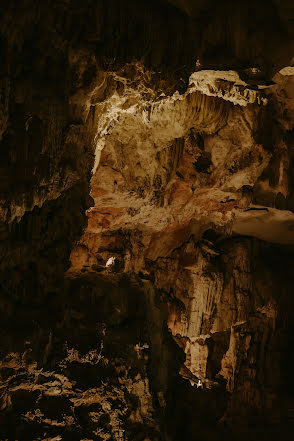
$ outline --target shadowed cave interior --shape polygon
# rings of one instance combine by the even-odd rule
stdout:
[[[292,439],[294,427],[294,293],[294,6],[290,0],[155,0],[23,0],[11,1],[1,8],[0,21],[0,358],[0,441],[73,441],[268,441]]]

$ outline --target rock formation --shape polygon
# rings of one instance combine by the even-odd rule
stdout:
[[[290,0],[252,1],[151,0],[41,1],[8,2],[0,17],[1,84],[0,93],[0,225],[1,285],[0,406],[0,440],[59,440],[172,441],[271,440],[290,438],[294,428],[294,385],[292,376],[294,332],[293,268],[294,260],[294,191],[293,178],[294,140],[294,8]]]

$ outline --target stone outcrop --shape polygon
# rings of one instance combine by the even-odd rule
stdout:
[[[37,2],[30,0],[6,4],[0,19],[1,76],[0,81],[0,254],[1,258],[0,293],[0,440],[18,440],[217,441],[223,439],[273,439],[290,436],[293,429],[294,390],[291,370],[294,323],[292,298],[294,246],[293,132],[294,128],[293,7],[290,1],[213,1],[187,0],[137,1],[133,0]]]

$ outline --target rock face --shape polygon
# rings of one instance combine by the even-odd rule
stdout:
[[[223,2],[192,0],[149,1],[77,1],[32,2],[11,3],[4,8],[0,21],[1,78],[0,99],[0,254],[1,258],[0,293],[0,440],[216,441],[233,439],[271,440],[292,435],[294,426],[294,386],[292,376],[294,321],[293,313],[294,213],[293,158],[294,136],[294,38],[293,29],[294,9],[291,1]]]

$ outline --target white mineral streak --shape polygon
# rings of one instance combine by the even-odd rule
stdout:
[[[107,261],[105,266],[108,267],[112,266],[115,262],[115,257],[110,257]]]
[[[92,172],[94,174],[98,167],[102,151],[105,145],[105,137],[113,131],[120,120],[124,117],[133,117],[139,126],[138,130],[145,132],[151,131],[157,136],[155,142],[157,146],[166,146],[172,139],[184,136],[190,128],[198,122],[199,130],[208,130],[211,119],[216,120],[216,116],[209,105],[205,112],[206,102],[205,96],[222,98],[223,100],[231,102],[235,105],[246,106],[254,102],[265,105],[268,100],[261,96],[260,90],[253,90],[241,79],[236,71],[200,71],[194,73],[190,76],[188,89],[183,95],[177,91],[171,96],[166,96],[162,93],[157,101],[155,92],[146,86],[142,80],[135,90],[132,84],[128,84],[128,80],[112,73],[113,77],[123,85],[124,89],[123,94],[118,94],[116,90],[112,96],[101,103],[96,104],[98,117],[95,141],[95,161]],[[141,70],[140,75],[144,75],[145,80],[148,75]],[[130,119],[126,119],[126,123],[130,123]],[[222,116],[219,111],[220,122]]]
[[[294,75],[294,66],[288,66],[284,68],[279,71],[279,73],[285,76],[287,76]]]
[[[245,81],[241,80],[237,72],[233,71],[220,71],[202,70],[204,71],[194,72],[190,77],[190,91],[194,91],[197,90],[206,95],[211,96],[218,97],[231,102],[236,105],[246,106],[257,101],[260,104],[267,105],[267,99],[261,96],[259,90],[251,90]]]

